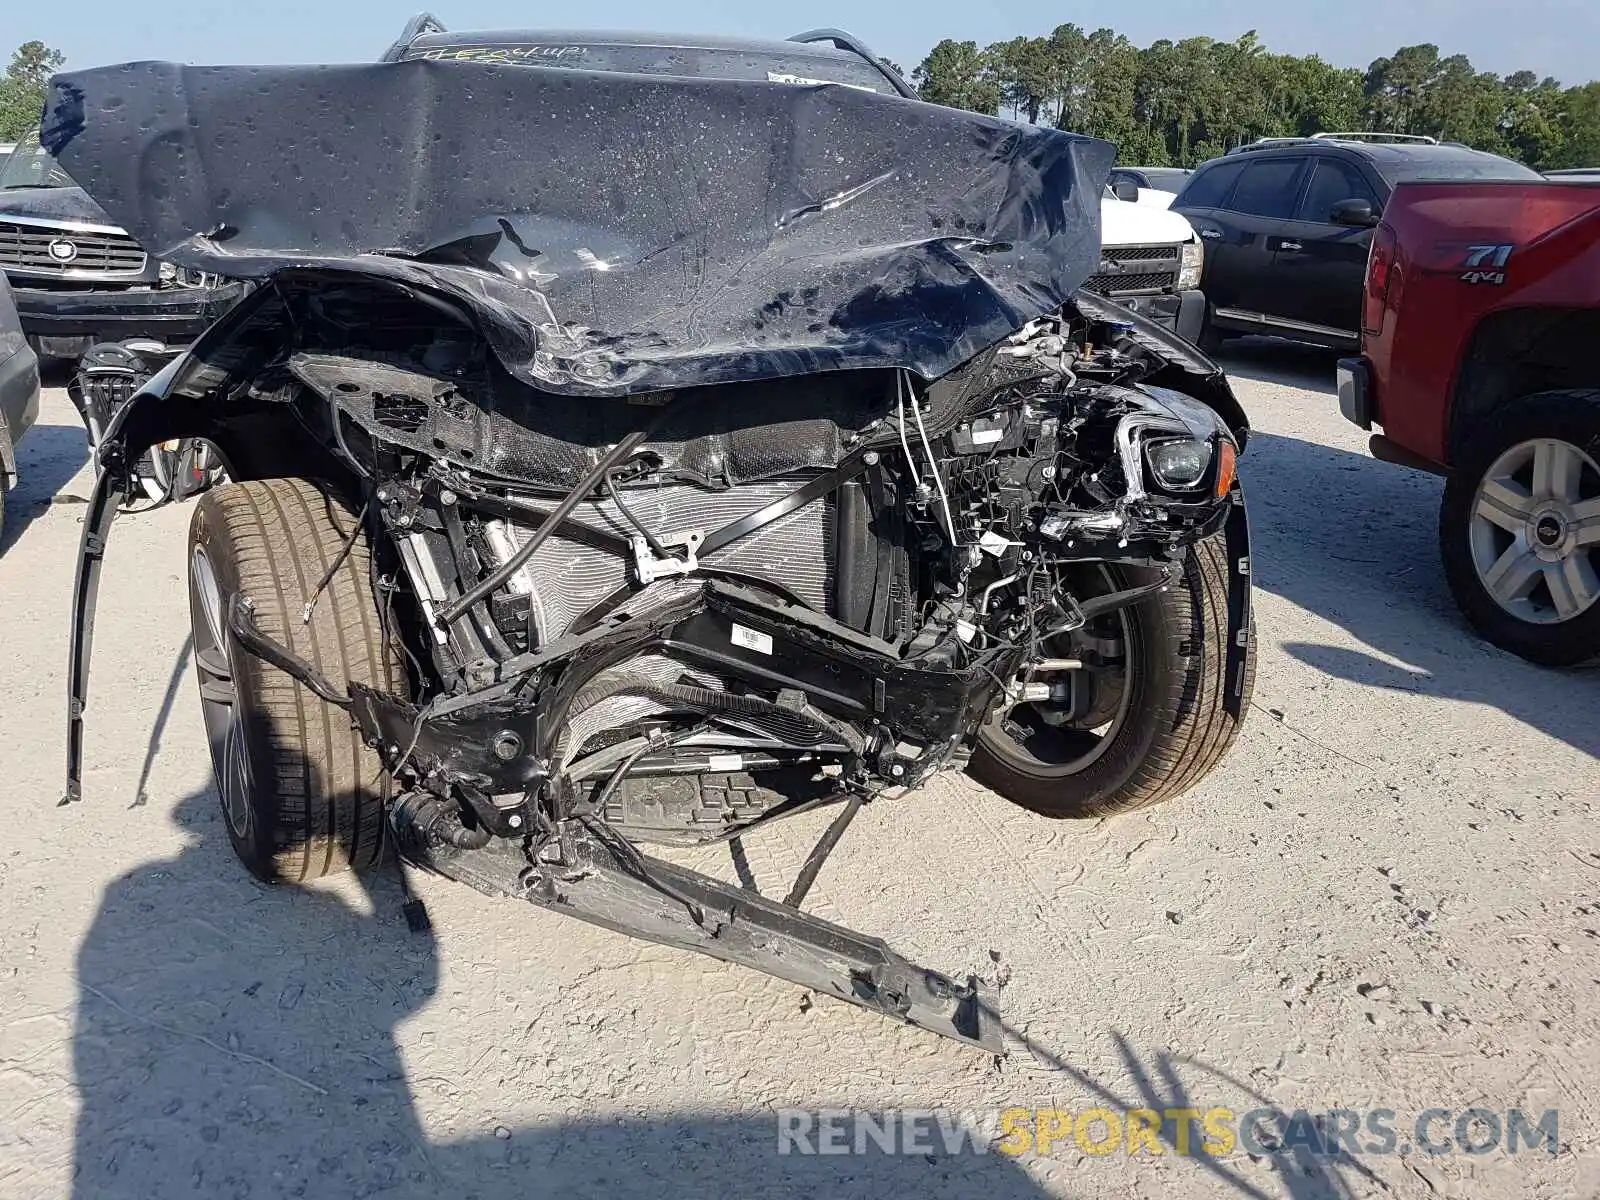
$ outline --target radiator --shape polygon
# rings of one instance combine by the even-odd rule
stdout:
[[[833,502],[825,497],[761,528],[701,559],[701,563],[777,582],[820,611],[832,611],[835,547]],[[541,545],[512,586],[531,594],[536,627],[543,643],[561,635],[579,615],[621,588],[631,577],[632,560],[555,532]],[[707,535],[790,494],[806,481],[788,479],[744,486],[719,492],[677,482],[622,490],[629,511],[661,539],[696,529]],[[638,533],[608,498],[581,502],[567,521],[630,540]],[[510,533],[518,546],[526,543],[534,530],[513,524]],[[661,590],[663,599],[679,591],[670,578],[651,585]]]

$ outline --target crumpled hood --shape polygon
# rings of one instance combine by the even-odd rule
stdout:
[[[261,277],[290,266],[322,266],[424,290],[469,312],[508,371],[538,388],[574,394],[615,394],[842,369],[904,367],[934,379],[1067,300],[1099,263],[1099,197],[1114,157],[1109,143],[840,86],[638,76],[519,66],[412,62],[358,66],[201,68],[146,62],[56,76],[42,136],[47,147],[109,214],[158,258],[232,277]]]
[[[79,187],[58,188],[13,188],[0,190],[0,219],[7,216],[46,221],[58,221],[101,226],[111,229],[117,227],[112,218]]]

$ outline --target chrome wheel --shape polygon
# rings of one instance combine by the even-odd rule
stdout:
[[[1483,588],[1503,611],[1530,624],[1551,625],[1574,620],[1600,601],[1600,465],[1579,447],[1557,438],[1538,438],[1515,444],[1498,457],[1480,479],[1472,504],[1469,534],[1471,561]]]
[[[198,546],[193,549],[190,566],[191,620],[202,708],[213,764],[214,774],[224,814],[234,835],[242,839],[248,836],[251,823],[251,774],[242,709],[239,705],[225,617],[226,601],[214,568],[205,550]]]

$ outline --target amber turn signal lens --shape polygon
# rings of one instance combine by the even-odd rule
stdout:
[[[1237,457],[1237,450],[1232,442],[1224,438],[1219,440],[1219,462],[1215,495],[1219,498],[1227,496],[1236,479]]]

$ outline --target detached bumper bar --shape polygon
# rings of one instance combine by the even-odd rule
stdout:
[[[642,854],[637,864],[625,864],[594,837],[583,833],[563,839],[564,862],[531,864],[520,843],[497,839],[484,849],[459,849],[446,843],[407,847],[408,859],[488,895],[520,899],[630,936],[694,951],[757,970],[992,1053],[1002,1050],[1001,1026],[992,992],[971,976],[964,983],[907,961],[882,941],[807,915],[796,908]],[[418,840],[400,831],[401,846]]]
[[[230,281],[215,288],[142,288],[91,290],[13,289],[23,332],[50,355],[78,355],[95,343],[148,337],[169,344],[183,344],[193,340],[246,293],[248,284]]]
[[[84,751],[84,714],[88,705],[90,660],[99,586],[108,536],[126,492],[121,474],[101,469],[83,523],[72,606],[72,625],[69,654],[67,741],[67,783],[62,805],[81,800]]]

